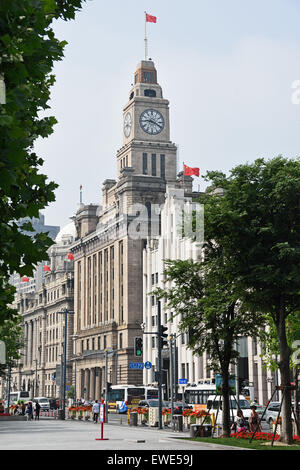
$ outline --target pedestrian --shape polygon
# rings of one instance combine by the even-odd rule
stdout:
[[[254,397],[254,399],[252,403],[252,405],[257,406],[258,404],[257,397]]]
[[[251,414],[249,418],[249,428],[250,432],[254,432],[256,431],[261,432],[261,426],[260,424],[258,428],[259,418],[259,416],[257,412],[256,411],[256,407],[257,406],[253,405],[251,407]]]
[[[93,416],[94,423],[97,424],[100,410],[100,406],[97,399],[96,401],[95,399],[95,403],[94,403],[92,408]]]
[[[237,414],[234,419],[234,423],[232,424],[231,429],[236,429],[236,432],[242,432],[246,431],[246,426],[245,419],[241,410],[239,409],[237,412]]]
[[[33,411],[32,402],[28,402],[27,405],[26,409],[27,421],[31,421],[33,418]]]
[[[35,408],[35,420],[39,420],[40,411],[41,407],[39,403],[37,402],[36,401]]]
[[[26,409],[26,405],[25,405],[24,401],[22,401],[21,408],[21,413],[24,417]]]

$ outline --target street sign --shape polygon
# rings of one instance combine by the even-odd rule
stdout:
[[[101,403],[100,406],[100,422],[103,423],[105,422],[105,404]]]
[[[187,379],[179,379],[179,384],[182,385],[186,385],[187,383]]]
[[[132,362],[130,363],[129,364],[129,369],[133,369],[138,370],[144,369],[145,364],[142,362],[143,363]]]
[[[150,361],[146,361],[145,364],[145,369],[149,370],[150,369],[152,368],[152,363]]]

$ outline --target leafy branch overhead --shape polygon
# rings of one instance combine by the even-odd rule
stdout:
[[[29,235],[21,232],[16,221],[26,217],[39,217],[39,211],[55,200],[54,191],[58,186],[39,171],[44,160],[34,152],[34,143],[38,137],[47,138],[52,132],[57,120],[52,116],[41,117],[41,112],[49,108],[50,91],[55,79],[52,70],[55,62],[62,59],[66,42],[56,38],[52,28],[53,21],[57,19],[69,20],[75,17],[76,11],[80,9],[85,0],[24,0],[20,1],[2,0],[0,4],[0,80],[1,90],[5,92],[0,101],[0,241],[0,307],[3,308],[7,299],[7,290],[6,283],[13,272],[31,275],[35,265],[40,261],[48,259],[46,251],[52,243],[51,239],[43,234]],[[8,317],[12,316],[7,309]],[[3,314],[0,318],[0,324],[3,319]]]

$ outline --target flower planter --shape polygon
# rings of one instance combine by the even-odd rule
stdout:
[[[189,416],[183,416],[183,425],[187,428],[189,429],[190,427],[191,421],[191,417]]]

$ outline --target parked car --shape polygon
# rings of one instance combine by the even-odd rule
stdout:
[[[266,411],[265,415],[265,419],[267,423],[271,426],[275,420],[277,418],[280,407],[280,402],[270,402]]]

